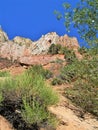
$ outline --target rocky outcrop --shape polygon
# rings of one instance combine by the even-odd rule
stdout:
[[[25,46],[27,45],[24,45],[20,46],[19,44],[15,43],[12,41],[9,41],[2,43],[0,49],[0,57],[5,58],[6,58],[13,61],[17,60],[21,57],[28,56],[32,55],[31,54],[30,50]]]
[[[36,55],[41,54],[46,54],[47,53],[49,48],[51,44],[61,44],[62,46],[66,46],[67,47],[75,50],[76,51],[79,47],[79,45],[77,39],[74,37],[71,38],[66,35],[62,36],[57,35],[55,32],[50,32],[52,33],[49,33],[45,35],[44,35],[37,41],[33,43],[31,49],[32,47],[32,53],[33,55],[38,54]]]
[[[60,45],[65,46],[76,51],[77,51],[77,50],[79,47],[78,41],[76,37],[72,37],[72,38],[67,35],[66,35],[59,37],[58,42],[58,44],[62,44]]]
[[[56,44],[59,38],[59,36],[54,32],[50,33],[49,33],[45,35],[41,35],[43,36],[37,41],[36,41],[33,43],[31,49],[32,47],[32,54],[35,55],[42,54],[46,54],[47,53],[49,48],[51,44]]]
[[[6,41],[8,41],[8,37],[6,33],[1,29],[0,30],[0,43],[2,43]]]
[[[76,52],[79,47],[79,46],[78,42],[76,38],[70,38],[70,37],[66,35],[62,36],[57,35],[55,32],[52,32],[42,36],[40,39],[34,42],[31,40],[26,38],[20,37],[19,36],[15,37],[12,41],[8,39],[8,38],[7,34],[0,29],[0,57],[9,59],[13,61],[18,60],[20,62],[24,60],[22,59],[26,59],[28,65],[28,63],[34,60],[34,55],[43,55],[47,54],[48,51],[50,46],[52,45],[50,44],[62,44],[60,45],[65,46],[67,47],[75,50]],[[31,59],[32,56],[32,60]],[[28,60],[29,59],[31,60]]]
[[[17,36],[13,39],[13,42],[19,44],[21,46],[26,45],[27,48],[30,47],[31,43],[32,45],[32,41],[30,39]]]
[[[46,65],[53,62],[57,61],[58,59],[62,61],[65,61],[64,56],[65,55],[61,56],[63,55],[34,55],[30,57],[23,57],[19,59],[19,62],[23,65],[36,65],[37,64]]]

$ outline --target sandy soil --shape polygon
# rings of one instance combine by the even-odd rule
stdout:
[[[0,116],[0,130],[14,130],[16,129],[13,129],[12,125],[7,121],[4,117]]]
[[[50,111],[57,116],[57,117],[60,121],[60,122],[56,130],[98,130],[98,120],[95,120],[97,119],[88,113],[84,114],[84,118],[79,117],[80,115],[81,112],[82,114],[82,109],[76,107],[69,102],[68,99],[67,99],[63,96],[62,95],[62,94],[64,91],[66,87],[70,87],[67,85],[63,85],[61,86],[57,87],[59,86],[54,87],[54,88],[58,93],[59,91],[60,100],[59,104],[57,106],[53,106],[49,108]]]
[[[58,125],[56,130],[98,130],[98,119],[97,121],[95,117],[94,117],[88,113],[83,116],[85,118],[81,118],[80,115],[80,114],[82,110],[79,109],[81,108],[78,108],[72,105],[63,95],[64,92],[66,87],[72,87],[69,85],[60,85],[62,86],[57,86],[53,87],[54,90],[58,92],[60,99],[59,103],[55,106],[50,107],[49,109],[52,113],[56,115],[60,122],[59,125]],[[0,130],[13,130],[12,126],[11,125],[6,119],[3,118],[5,117],[0,116]],[[24,68],[23,67],[15,66],[17,67],[13,66],[9,68],[10,72],[14,75],[16,75],[23,72],[24,70]]]

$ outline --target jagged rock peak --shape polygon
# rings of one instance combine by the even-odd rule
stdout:
[[[40,55],[47,54],[48,51],[50,46],[52,45],[50,44],[62,44],[60,45],[65,46],[72,49],[76,51],[78,50],[79,46],[77,39],[74,37],[72,37],[72,38],[66,35],[62,36],[60,36],[55,32],[47,33],[46,35],[42,35],[42,37],[38,40],[33,42],[33,41],[27,38],[25,38],[17,36],[11,41],[12,40],[9,40],[7,35],[4,31],[0,30],[0,57],[11,59],[14,61],[15,60],[17,60],[24,57],[32,57],[34,55]]]
[[[32,43],[32,40],[31,39],[18,36],[16,36],[13,40],[13,42],[19,44],[20,46],[25,45],[27,46],[25,47],[29,47]]]
[[[4,42],[9,40],[7,35],[2,29],[1,27],[0,30],[0,43]]]
[[[74,50],[76,50],[80,47],[79,46],[77,38],[73,37],[72,38],[67,35],[61,36],[60,37],[57,33],[56,35],[56,32],[53,32],[49,33],[45,34],[47,35],[42,35],[42,36],[39,40],[35,41],[35,42],[32,46],[32,53],[33,55],[38,54],[46,54],[51,44],[62,44],[60,45],[65,46]]]

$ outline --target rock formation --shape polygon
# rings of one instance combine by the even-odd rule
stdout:
[[[14,40],[9,40],[7,35],[1,28],[0,30],[0,57],[9,59],[13,61],[17,60],[19,61],[23,61],[22,58],[27,60],[28,62],[27,58],[30,59],[32,59],[34,55],[43,55],[47,54],[48,51],[50,46],[52,45],[50,44],[62,44],[60,45],[65,46],[67,47],[75,50],[76,51],[78,50],[79,46],[77,39],[73,37],[72,38],[66,35],[62,36],[57,35],[55,32],[52,32],[45,35],[41,35],[43,36],[38,40],[34,42],[31,40],[26,38],[20,37],[18,36],[13,39]]]
[[[8,37],[6,33],[1,29],[0,30],[0,43],[2,43],[6,41],[8,41]]]

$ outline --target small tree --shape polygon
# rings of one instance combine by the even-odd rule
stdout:
[[[57,16],[58,21],[59,19],[64,18],[65,22],[64,23],[66,27],[67,31],[69,31],[71,26],[73,25],[74,27],[78,29],[78,33],[80,34],[81,38],[83,38],[88,44],[93,46],[94,45],[98,46],[98,0],[80,0],[79,4],[78,2],[75,8],[72,8],[70,4],[68,3],[63,3],[63,6],[65,10],[64,9],[64,14],[62,14],[57,11],[55,11],[55,13]]]

